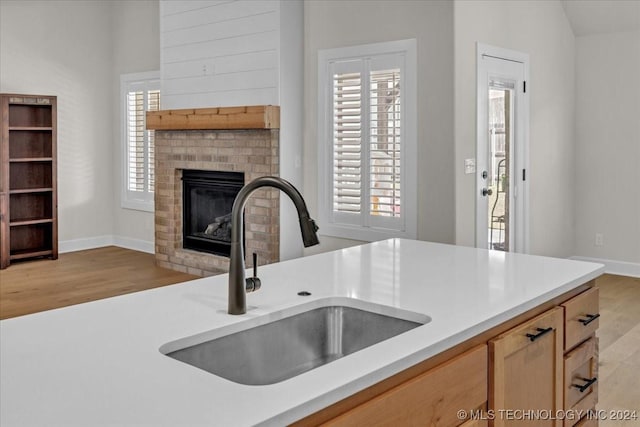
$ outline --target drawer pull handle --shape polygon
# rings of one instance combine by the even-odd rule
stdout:
[[[600,315],[599,313],[594,315],[592,314],[586,314],[585,317],[587,318],[583,319],[579,319],[577,320],[585,326],[587,325],[596,319],[600,317]]]
[[[588,378],[578,378],[582,381],[585,381],[585,384],[581,385],[576,384],[572,384],[572,387],[578,388],[581,393],[585,391],[592,385],[597,381],[597,377],[595,377],[590,379]]]
[[[546,334],[554,330],[550,327],[545,329],[543,328],[537,328],[535,329],[539,332],[537,334],[533,334],[527,333],[526,335],[532,342]]]

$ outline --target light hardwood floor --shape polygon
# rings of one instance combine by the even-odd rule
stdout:
[[[600,427],[623,427],[640,426],[640,278],[634,278],[610,275],[604,275],[596,281],[600,289],[600,326],[597,334],[599,338],[599,400],[598,409],[607,412],[613,410],[627,410],[636,411],[637,419],[624,421],[614,420],[600,420]]]
[[[43,260],[27,261],[13,264],[4,270],[0,270],[0,319],[4,319],[37,312],[158,287],[194,279],[196,276],[156,267],[153,255],[116,247],[105,247],[90,250],[61,254],[57,261]]]
[[[152,288],[194,279],[194,276],[156,267],[153,255],[114,247],[107,247],[91,250],[64,254],[56,261],[42,260],[15,264],[4,270],[0,270],[0,319],[8,318]],[[600,328],[598,332],[600,347],[599,380],[599,409],[607,411],[619,409],[637,410],[640,418],[640,278],[604,275],[597,280],[600,291]],[[601,427],[614,427],[640,426],[640,419],[626,422],[606,420],[599,421]]]

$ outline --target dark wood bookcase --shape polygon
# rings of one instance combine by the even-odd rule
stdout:
[[[27,258],[46,257],[58,259],[57,214],[57,131],[57,100],[55,96],[8,94],[0,94],[0,108],[1,112],[0,135],[0,268],[4,269],[13,261]]]

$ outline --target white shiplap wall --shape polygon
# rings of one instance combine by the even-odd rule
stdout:
[[[226,106],[279,104],[279,88],[280,0],[197,1],[187,0],[162,0],[160,7],[162,109],[195,108]]]
[[[198,108],[253,105],[280,105],[280,176],[288,180],[297,188],[302,189],[302,175],[303,69],[304,5],[302,0],[244,0],[232,1],[160,0],[161,70],[162,109]],[[302,245],[297,227],[283,226],[280,230],[280,258],[284,260],[302,256]],[[281,197],[280,216],[282,224],[295,224],[298,218],[289,198]]]

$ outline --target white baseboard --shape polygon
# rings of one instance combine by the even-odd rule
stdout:
[[[627,262],[604,259],[584,257],[578,256],[571,256],[570,259],[584,261],[600,263],[605,265],[605,272],[610,274],[634,277],[640,277],[640,264]]]
[[[154,242],[145,241],[122,236],[105,235],[93,237],[63,241],[59,241],[59,253],[63,253],[72,252],[110,246],[116,246],[138,251],[154,254],[155,251]]]
[[[101,236],[85,238],[64,241],[60,241],[58,247],[59,253],[63,253],[72,252],[108,246],[114,245],[114,239],[112,235],[105,235]]]
[[[155,245],[153,241],[147,241],[121,236],[114,236],[114,245],[128,249],[154,254],[155,252]]]

